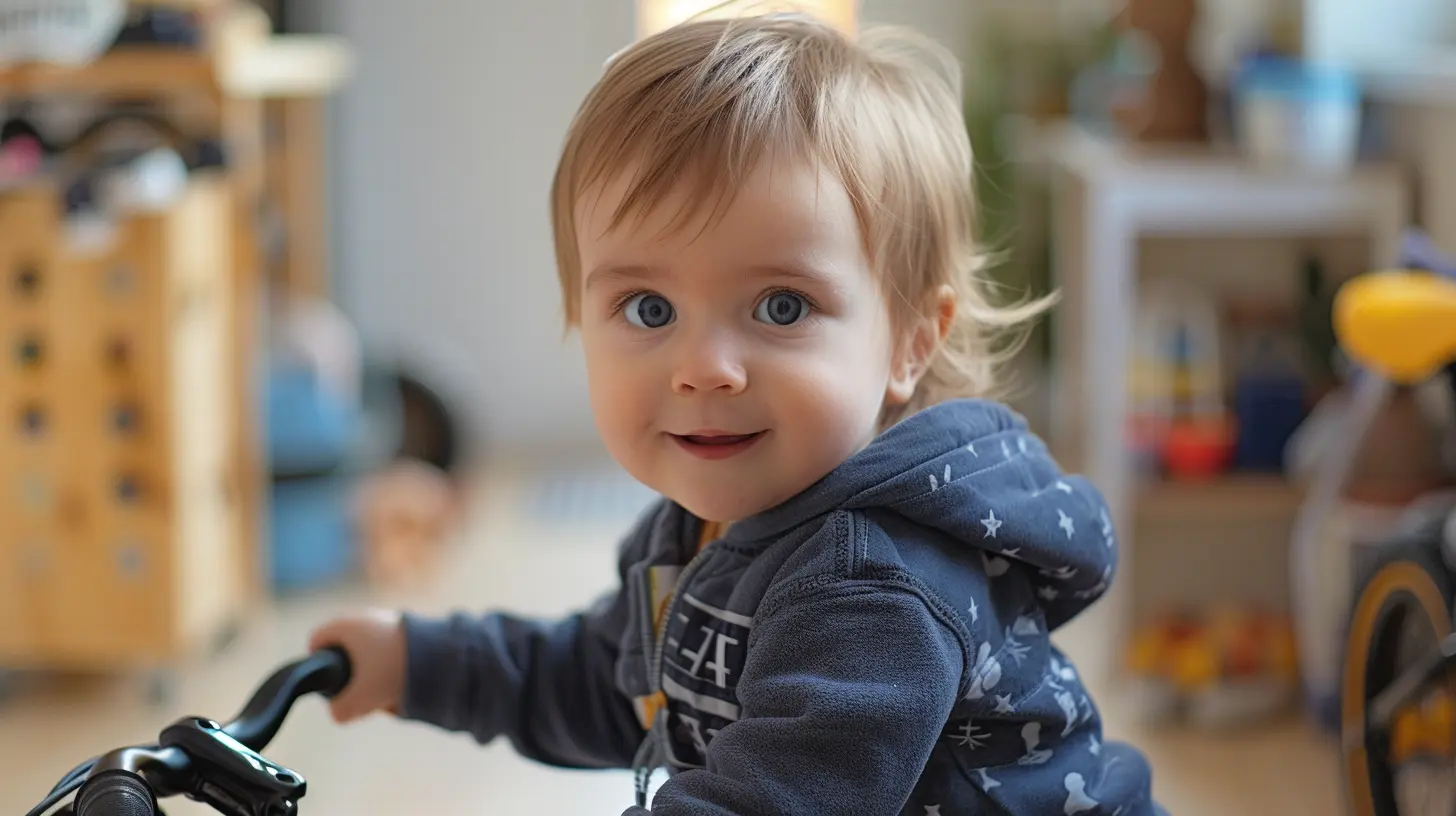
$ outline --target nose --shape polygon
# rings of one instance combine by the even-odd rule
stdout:
[[[683,395],[708,392],[715,392],[731,396],[742,392],[747,386],[746,369],[732,339],[721,333],[702,333],[684,339],[685,344],[677,361],[672,379],[672,386],[675,393]]]

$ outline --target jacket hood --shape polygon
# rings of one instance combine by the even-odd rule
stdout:
[[[918,412],[889,429],[810,488],[777,507],[733,525],[729,538],[760,540],[776,536],[815,518],[837,510],[885,509],[949,535],[979,552],[985,569],[994,578],[1018,563],[1032,569],[1038,598],[1050,622],[1069,620],[1106,593],[1116,567],[1116,538],[1104,497],[1085,477],[1065,474],[1019,415],[995,402],[965,399],[946,402]]]

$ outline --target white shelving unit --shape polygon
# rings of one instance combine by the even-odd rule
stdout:
[[[1139,282],[1136,269],[1141,237],[1304,237],[1320,235],[1365,235],[1373,268],[1395,258],[1401,233],[1410,224],[1409,191],[1400,167],[1368,165],[1342,177],[1262,172],[1235,155],[1199,148],[1137,146],[1108,142],[1068,126],[1048,133],[1040,146],[1050,166],[1053,200],[1052,223],[1057,285],[1064,299],[1058,318],[1051,441],[1066,463],[1090,477],[1106,495],[1120,534],[1122,567],[1110,595],[1098,609],[1099,625],[1086,627],[1085,635],[1108,638],[1104,652],[1115,661],[1140,614],[1138,598],[1198,598],[1197,574],[1184,586],[1138,587],[1141,557],[1134,532],[1145,525],[1178,533],[1162,538],[1160,550],[1143,554],[1157,559],[1160,582],[1167,583],[1170,567],[1209,558],[1208,541],[1184,558],[1163,548],[1181,541],[1191,548],[1209,519],[1235,517],[1247,523],[1290,526],[1301,500],[1296,490],[1276,477],[1234,476],[1206,485],[1139,485],[1136,480],[1126,434],[1129,406],[1128,369]],[[1271,591],[1288,582],[1282,571],[1262,577]],[[1239,542],[1229,541],[1226,558],[1237,559]]]

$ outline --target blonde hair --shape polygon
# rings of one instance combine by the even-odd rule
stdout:
[[[630,215],[642,216],[682,182],[692,184],[698,206],[714,198],[720,207],[768,154],[780,151],[819,162],[836,174],[852,201],[871,265],[881,277],[893,320],[935,319],[941,288],[953,288],[957,308],[954,322],[907,406],[887,411],[882,426],[948,398],[993,395],[998,366],[1016,352],[1023,337],[1009,331],[1028,323],[1050,305],[1051,298],[1016,304],[995,304],[983,275],[985,255],[975,237],[972,151],[963,117],[959,70],[954,56],[926,38],[894,28],[869,29],[853,39],[812,16],[776,13],[736,18],[690,20],[646,38],[614,56],[572,122],[553,184],[552,205],[556,252],[567,328],[579,325],[581,301],[576,215],[582,196],[630,170],[635,174],[611,222],[614,226]]]

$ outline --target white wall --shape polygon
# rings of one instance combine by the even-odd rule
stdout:
[[[320,0],[320,27],[346,36],[358,53],[357,75],[334,105],[332,158],[337,293],[370,341],[431,358],[455,357],[478,399],[471,409],[488,430],[492,448],[542,449],[595,444],[595,433],[586,404],[583,371],[575,339],[562,341],[547,206],[547,192],[559,145],[575,108],[609,55],[632,39],[634,0],[330,0]],[[862,18],[913,25],[957,49],[968,38],[972,3],[961,0],[867,0]]]

